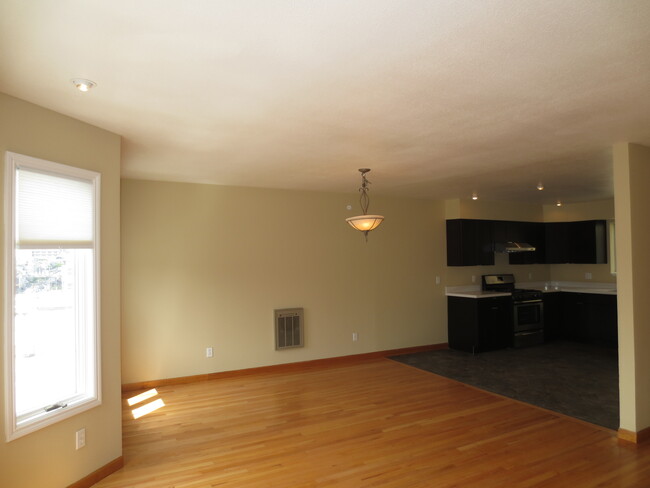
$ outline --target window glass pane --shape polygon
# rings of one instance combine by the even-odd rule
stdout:
[[[63,402],[85,392],[85,378],[93,364],[88,355],[92,354],[86,324],[93,324],[92,313],[93,282],[92,249],[27,249],[16,251],[16,283],[14,332],[15,342],[15,401],[17,418],[58,402]]]

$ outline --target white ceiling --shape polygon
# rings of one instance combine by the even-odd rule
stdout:
[[[370,167],[373,193],[428,198],[467,198],[476,190],[483,199],[551,203],[557,198],[570,202],[612,197],[611,144],[624,141],[650,145],[650,1],[646,0],[300,0],[96,0],[1,0],[0,5],[0,91],[123,135],[122,173],[125,177],[275,188],[354,192],[360,183],[357,167]],[[91,78],[99,86],[85,95],[73,89],[70,78]],[[540,178],[547,188],[543,193],[534,189]]]

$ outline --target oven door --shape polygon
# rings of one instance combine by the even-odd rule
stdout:
[[[519,332],[543,329],[544,324],[543,317],[543,302],[540,300],[532,300],[530,301],[514,302],[513,306],[514,310],[513,313],[514,331],[515,333]]]

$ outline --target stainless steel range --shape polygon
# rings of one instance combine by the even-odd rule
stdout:
[[[513,274],[482,275],[482,290],[487,291],[504,292],[511,293],[512,302],[513,347],[519,347],[540,344],[544,342],[544,321],[542,292],[538,290],[520,289],[516,288]]]

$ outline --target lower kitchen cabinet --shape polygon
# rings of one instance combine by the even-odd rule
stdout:
[[[587,295],[582,293],[567,293],[563,294],[562,313],[563,324],[561,338],[574,341],[583,342],[593,342],[593,337],[596,333],[590,332],[591,326],[589,322],[589,313]]]
[[[616,347],[618,343],[617,310],[617,297],[613,295],[582,293],[555,292],[544,294],[545,328],[545,336],[547,340],[553,340],[560,339]]]
[[[600,297],[593,305],[592,311],[593,315],[593,321],[599,332],[598,339],[602,345],[618,347],[617,298],[615,295],[591,295],[592,299],[596,296]]]
[[[512,307],[510,297],[471,298],[455,297],[449,296],[448,301],[448,340],[450,348],[471,352],[480,352],[504,348],[511,346],[513,334],[512,321]]]
[[[547,342],[564,338],[563,337],[563,300],[565,293],[557,292],[551,292],[543,294],[544,318],[544,335],[546,343]]]

